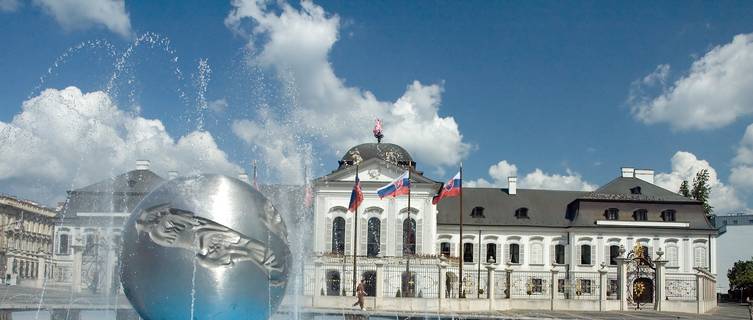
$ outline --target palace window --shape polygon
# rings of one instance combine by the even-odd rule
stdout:
[[[666,247],[666,258],[668,261],[667,266],[670,267],[679,267],[679,257],[678,253],[679,253],[678,247],[676,243],[668,243]]]
[[[332,253],[339,254],[344,254],[345,250],[345,219],[341,217],[337,217],[333,220],[332,237]]]
[[[60,234],[59,237],[59,241],[58,254],[61,255],[68,255],[69,253],[69,244],[70,246],[69,239],[69,235],[67,234]]]
[[[648,219],[647,214],[647,210],[645,209],[639,209],[635,211],[633,216],[635,221],[647,221]]]
[[[474,207],[471,212],[471,217],[476,218],[483,218],[485,217],[484,212],[484,207],[476,206],[478,207]]]
[[[676,221],[676,211],[672,209],[668,209],[663,211],[662,212],[661,214],[663,221],[671,222]]]
[[[558,244],[554,246],[555,252],[555,263],[558,264],[565,264],[565,246],[562,244]]]
[[[620,248],[618,245],[610,245],[609,248],[609,265],[617,265],[617,261],[616,258],[618,258],[620,254],[619,252]]]
[[[487,243],[486,246],[486,263],[491,263],[493,259],[494,261],[495,263],[497,258],[496,252],[497,246],[495,243]]]
[[[464,243],[463,246],[463,262],[465,262],[472,263],[474,254],[473,253],[473,243]]]
[[[694,258],[694,262],[693,266],[697,268],[706,268],[708,267],[707,262],[707,252],[706,247],[701,244],[699,245],[695,245],[694,250],[693,248]]]
[[[619,210],[616,208],[610,208],[605,210],[605,216],[607,220],[619,220]]]
[[[367,256],[372,257],[377,256],[380,251],[380,235],[381,223],[379,218],[373,217],[368,220],[367,248]]]
[[[531,290],[532,294],[541,294],[543,291],[543,280],[539,278],[535,278],[531,279]]]
[[[416,255],[416,222],[413,218],[409,218],[404,220],[403,225],[403,255]]]
[[[580,292],[583,294],[591,294],[592,292],[592,283],[590,279],[580,279]]]
[[[326,288],[326,296],[340,296],[341,277],[339,272],[335,270],[329,270],[326,274],[326,280],[327,284]]]
[[[583,265],[590,265],[592,264],[591,257],[591,246],[587,244],[584,244],[580,246],[581,251],[580,258],[580,264]]]
[[[451,244],[448,242],[442,242],[440,245],[440,251],[442,256],[449,257],[451,256]]]
[[[544,264],[543,259],[543,243],[539,240],[535,240],[531,242],[530,249],[529,263],[531,264],[538,265],[542,265]]]
[[[641,187],[639,186],[637,186],[630,189],[631,194],[636,195],[641,195]]]
[[[515,210],[515,217],[519,219],[527,219],[529,218],[528,213],[528,208],[524,207],[522,207]]]
[[[520,258],[520,245],[516,243],[513,243],[509,245],[509,259],[510,263],[514,264],[518,264],[521,263]]]

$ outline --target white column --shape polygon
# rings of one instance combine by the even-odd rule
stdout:
[[[494,312],[495,308],[495,294],[494,296],[495,288],[495,278],[494,280],[495,272],[495,265],[490,263],[486,263],[487,275],[487,292],[486,292],[489,305],[489,310]]]

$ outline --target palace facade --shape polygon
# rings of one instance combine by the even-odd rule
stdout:
[[[518,189],[516,177],[509,177],[506,188],[463,188],[462,211],[459,197],[445,198],[435,206],[431,200],[442,184],[420,172],[408,151],[397,145],[386,143],[365,143],[349,149],[331,173],[314,181],[314,264],[307,267],[304,295],[314,295],[313,305],[326,305],[329,297],[351,295],[354,277],[366,280],[368,292],[381,303],[389,305],[386,299],[423,298],[424,302],[458,297],[498,299],[496,305],[488,308],[504,309],[502,299],[548,300],[543,304],[516,304],[528,308],[556,308],[555,299],[605,301],[583,307],[598,310],[620,308],[643,304],[658,308],[661,300],[696,301],[712,300],[706,292],[716,273],[716,251],[717,231],[704,213],[702,204],[655,185],[653,170],[623,168],[615,179],[592,192]],[[380,199],[375,191],[400,176],[406,170],[410,171],[411,194]],[[357,169],[365,198],[356,215],[347,211]],[[650,285],[651,299],[633,293],[640,277],[640,286]],[[636,277],[646,265],[652,268],[644,276]],[[460,212],[463,216],[463,236],[460,235]],[[355,274],[352,267],[354,255],[357,259]],[[681,307],[667,302],[664,308]],[[460,287],[460,263],[463,268],[462,283]],[[630,262],[645,261],[631,267]],[[697,282],[708,284],[703,289]]]

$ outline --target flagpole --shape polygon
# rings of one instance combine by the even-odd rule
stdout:
[[[354,221],[355,220],[354,224],[355,232],[354,230],[353,253],[353,277],[352,281],[353,287],[353,296],[356,296],[357,282],[356,280],[357,276],[356,264],[357,252],[357,244],[358,238],[357,234],[358,228],[358,219],[359,221],[358,213],[358,209],[359,203],[357,200],[355,203]],[[356,164],[356,182],[358,175],[358,164]]]
[[[463,177],[463,172],[462,161],[460,164],[460,181],[459,204],[459,221],[460,225],[459,232],[460,241],[459,239],[460,246],[459,269],[459,298],[465,298],[465,293],[463,290],[463,252],[464,248],[463,241],[463,216],[462,212],[463,206],[463,189],[462,185]]]
[[[410,219],[411,207],[411,193],[412,185],[409,185],[408,192],[408,201],[407,220],[409,228],[410,232],[413,226]],[[404,289],[410,289],[411,274],[410,273],[410,256],[409,254],[405,256],[407,260],[406,265],[406,270],[408,286]],[[415,251],[415,234],[414,236],[414,253]],[[410,184],[410,174],[408,174],[408,180]],[[403,292],[403,296],[406,297],[406,292]],[[403,248],[404,255],[406,252],[405,248]],[[410,237],[410,233],[406,236]],[[404,240],[404,244],[408,241]],[[410,238],[406,239],[410,241]],[[408,291],[410,290],[405,290]],[[410,296],[412,295],[407,295]]]

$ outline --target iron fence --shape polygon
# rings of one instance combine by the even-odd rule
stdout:
[[[403,265],[384,266],[384,278],[382,283],[384,284],[384,296],[389,297],[424,298],[439,298],[439,268],[435,265],[420,265],[414,266],[409,269]]]
[[[509,297],[507,290],[507,272],[503,270],[496,270],[494,277],[494,299],[504,299]]]
[[[549,299],[551,295],[550,286],[552,272],[538,272],[516,271],[511,272],[511,292],[510,297],[513,298],[536,299]]]
[[[619,288],[619,277],[617,273],[607,273],[607,287],[606,296],[607,300],[619,300],[620,291]]]
[[[696,285],[696,275],[666,275],[665,288],[667,300],[693,301],[697,300]]]
[[[598,300],[600,295],[600,276],[598,272],[573,272],[571,275],[571,286],[573,294],[571,296],[572,299],[581,300]]]

